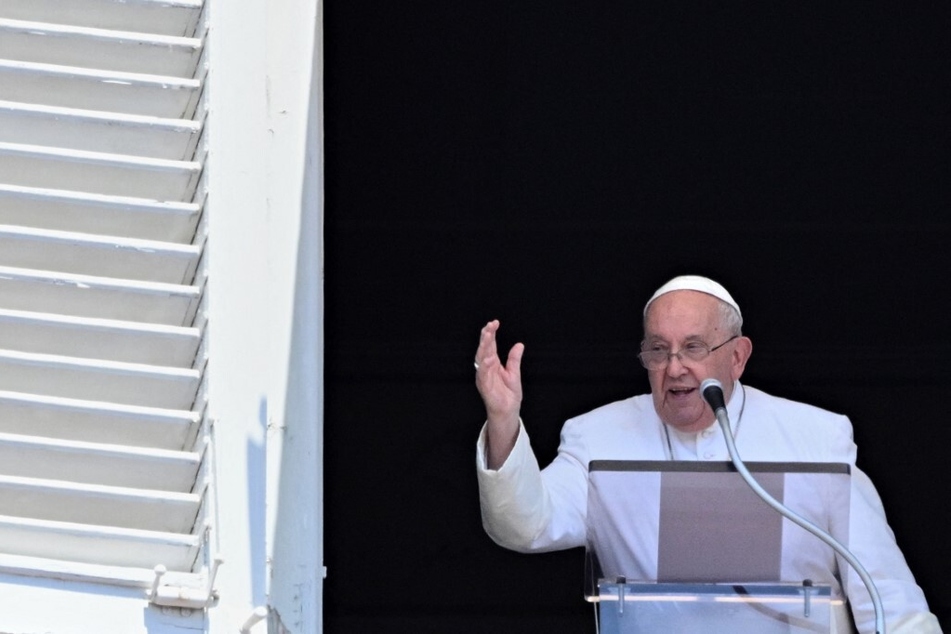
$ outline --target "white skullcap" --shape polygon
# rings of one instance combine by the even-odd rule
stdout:
[[[726,289],[718,283],[706,277],[693,275],[686,275],[673,278],[658,289],[645,305],[644,310],[645,317],[651,303],[660,296],[673,291],[684,290],[689,290],[701,292],[714,296],[734,308],[742,318],[742,314],[738,305]]]

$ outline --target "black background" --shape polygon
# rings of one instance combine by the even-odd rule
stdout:
[[[499,317],[503,346],[525,342],[523,415],[542,464],[554,458],[562,420],[607,402],[649,390],[636,357],[642,304],[657,286],[678,273],[703,273],[725,284],[742,307],[754,350],[744,381],[764,390],[850,415],[863,467],[877,484],[900,546],[945,628],[951,629],[949,450],[951,357],[947,294],[951,261],[948,19],[939,10],[865,3],[500,2],[326,0],[325,10],[326,198],[326,541],[325,632],[590,632],[592,611],[581,599],[582,552],[519,556],[494,545],[481,530],[474,466],[475,440],[484,415],[473,382],[472,359],[481,325]]]

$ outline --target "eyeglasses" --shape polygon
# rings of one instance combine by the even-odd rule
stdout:
[[[676,357],[682,364],[686,360],[693,362],[699,362],[705,359],[712,353],[740,336],[738,333],[717,346],[711,347],[704,343],[699,341],[688,342],[679,352],[673,353],[666,347],[660,346],[641,351],[638,356],[643,366],[649,370],[661,370],[667,367],[671,357]]]

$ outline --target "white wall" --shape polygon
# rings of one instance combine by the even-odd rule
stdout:
[[[226,631],[265,603],[272,607],[272,631],[280,625],[289,633],[321,631],[322,561],[322,169],[322,78],[319,7],[316,0],[243,2],[240,10],[212,14],[211,52],[217,90],[212,96],[213,152],[208,161],[210,191],[215,199],[211,215],[210,358],[210,402],[214,404],[218,450],[222,553],[228,561],[221,573],[222,604],[209,612],[212,632]]]

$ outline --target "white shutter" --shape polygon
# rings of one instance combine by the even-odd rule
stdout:
[[[144,586],[155,603],[195,607],[208,601],[216,563],[209,543],[211,506],[207,423],[203,420],[202,373],[204,367],[202,299],[205,276],[201,261],[205,237],[201,220],[203,151],[201,139],[205,25],[202,0],[1,0],[0,5],[0,571]]]

